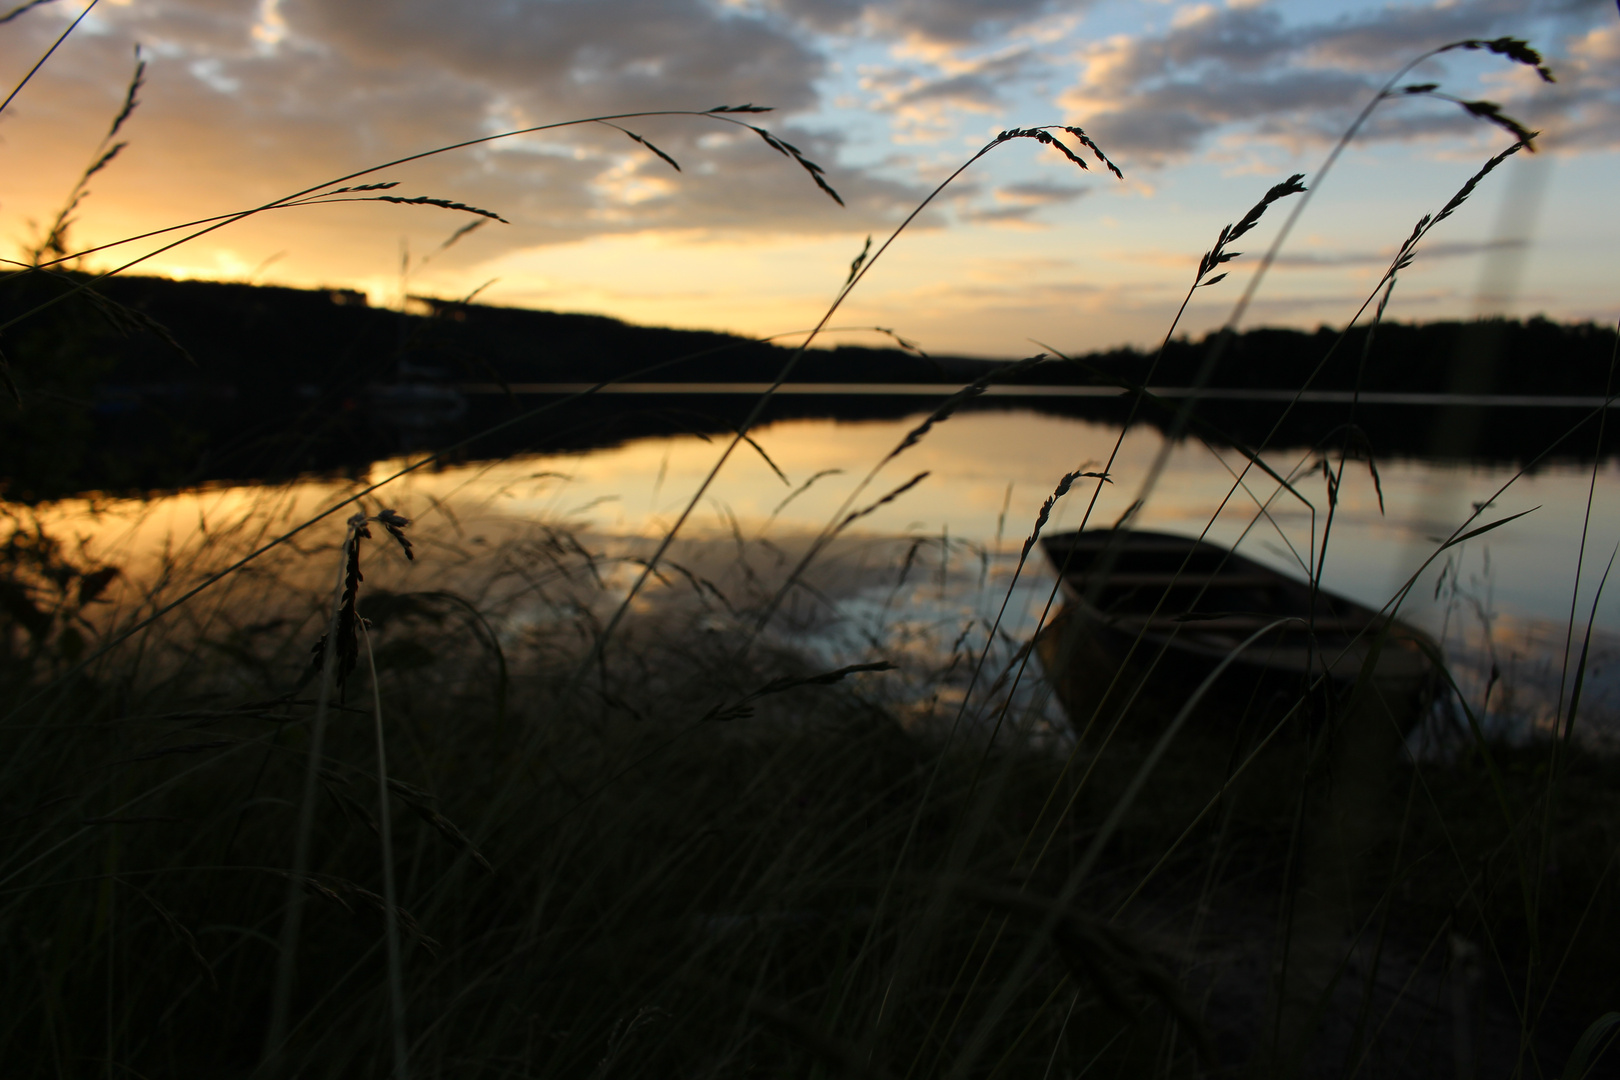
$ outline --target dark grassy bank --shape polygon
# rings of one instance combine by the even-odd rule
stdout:
[[[359,610],[371,620],[378,698],[362,655],[326,732],[288,1046],[279,1068],[303,1077],[385,1076],[391,1069],[374,706],[386,733],[406,1030],[414,1073],[424,1076],[1448,1076],[1465,1044],[1486,1076],[1557,1075],[1580,1032],[1620,991],[1614,855],[1620,831],[1617,764],[1575,748],[1467,744],[1417,766],[1393,757],[1346,775],[1324,730],[1294,724],[1256,753],[1256,734],[1190,730],[1127,800],[1155,733],[1083,728],[1083,739],[1029,740],[1024,723],[952,730],[949,704],[922,711],[894,697],[883,671],[854,672],[828,685],[788,647],[743,648],[751,586],[737,573],[716,582],[743,618],[677,593],[613,642],[582,686],[569,686],[599,632],[592,566],[611,579],[613,562],[552,530],[508,546],[481,590],[392,592],[403,562],[369,547]],[[164,1075],[259,1076],[294,834],[316,709],[304,672],[327,600],[298,588],[299,560],[290,558],[189,624],[114,653],[64,683],[66,616],[32,634],[13,622],[2,678],[16,710],[2,731],[4,850],[0,918],[8,994],[1,1036],[13,1076]],[[1300,964],[1300,890],[1331,898],[1354,929],[1349,964],[1323,981]],[[1367,797],[1350,847],[1323,855],[1336,787]],[[1320,1015],[1298,1032],[1272,1019],[1287,972]],[[1544,828],[1553,857],[1533,863]]]

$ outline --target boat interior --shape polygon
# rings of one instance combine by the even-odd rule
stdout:
[[[1371,609],[1328,592],[1312,593],[1310,586],[1217,545],[1175,535],[1138,531],[1090,530],[1081,533],[1057,534],[1042,541],[1049,559],[1061,574],[1067,598],[1110,624],[1155,632],[1182,631],[1228,639],[1243,637],[1283,617],[1305,620],[1296,629],[1303,634],[1308,624],[1318,636],[1350,637],[1381,617]]]

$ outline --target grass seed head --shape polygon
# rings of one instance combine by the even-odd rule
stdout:
[[[1452,49],[1478,50],[1483,49],[1533,68],[1544,82],[1551,83],[1557,81],[1537,50],[1521,39],[1505,36],[1492,40],[1470,39],[1450,45],[1439,51],[1448,51]]]
[[[405,205],[426,205],[475,214],[504,223],[511,223],[496,212],[447,199],[427,196],[407,197],[388,195],[367,196],[362,201],[380,201]]]
[[[1214,245],[1201,259],[1195,279],[1195,287],[1214,285],[1225,278],[1225,272],[1206,281],[1204,276],[1216,267],[1240,256],[1242,252],[1227,252],[1225,246],[1253,229],[1271,204],[1290,195],[1301,193],[1307,190],[1302,183],[1303,174],[1294,174],[1287,179],[1271,187],[1258,203],[1252,207],[1237,224],[1224,227],[1219,234]]]
[[[1052,147],[1062,153],[1068,160],[1082,169],[1089,171],[1089,167],[1083,158],[1076,154],[1064,143],[1051,134],[1048,126],[1025,129],[1009,129],[999,133],[992,145],[1019,138],[1028,138]],[[1123,180],[1123,173],[1101,150],[1097,145],[1080,127],[1052,125],[1078,139],[1119,179]]]
[[[376,516],[374,520],[383,525],[388,532],[399,544],[408,560],[414,561],[414,553],[412,543],[403,530],[411,524],[410,520],[392,509],[383,509]]]

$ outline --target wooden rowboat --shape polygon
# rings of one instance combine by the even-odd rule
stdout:
[[[1107,726],[1125,709],[1134,729],[1167,723],[1205,680],[1246,639],[1281,619],[1291,620],[1268,631],[1231,660],[1194,711],[1202,726],[1275,721],[1293,707],[1312,724],[1351,708],[1408,732],[1425,714],[1434,694],[1433,640],[1420,630],[1356,602],[1312,587],[1210,542],[1161,533],[1090,530],[1050,536],[1040,542],[1060,576],[1067,603],[1036,640],[1036,651],[1074,725],[1083,729],[1093,718]]]

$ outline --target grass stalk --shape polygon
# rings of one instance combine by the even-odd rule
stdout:
[[[369,629],[363,617],[359,622],[360,635],[365,651],[372,687],[379,804],[378,815],[384,893],[384,922],[395,1080],[409,1080],[403,964],[399,936],[390,800],[381,691]]]
[[[93,10],[100,0],[90,0],[81,12],[63,31],[17,84],[0,103],[0,113],[3,113],[56,51]]]
[[[307,755],[302,795],[299,803],[283,921],[280,933],[265,1046],[259,1071],[274,1080],[280,1071],[297,968],[297,957],[307,890],[304,880],[309,865],[311,837],[332,687],[336,675],[338,627],[351,547],[357,543],[358,525],[352,518],[347,527],[339,558],[319,676],[316,705]]]

